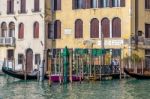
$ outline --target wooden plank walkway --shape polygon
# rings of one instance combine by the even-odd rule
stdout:
[[[114,79],[120,79],[120,75],[122,79],[123,77],[124,79],[124,74],[119,75],[121,74],[119,73],[115,73],[113,74],[101,74],[101,80]],[[96,74],[96,76],[90,76],[88,77],[89,76],[85,77],[89,80],[100,80],[100,74]]]

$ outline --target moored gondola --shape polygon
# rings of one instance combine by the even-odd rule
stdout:
[[[2,67],[2,71],[6,74],[15,78],[22,79],[22,81],[25,77],[24,73],[22,72],[13,71],[13,70],[6,67]],[[27,80],[32,80],[37,79],[37,74],[35,73],[33,74],[29,73],[31,74],[27,74],[26,77]]]
[[[129,69],[125,68],[124,67],[124,72],[130,76],[137,79],[150,79],[150,74],[144,74],[131,72]]]
[[[14,71],[11,69],[6,67],[2,67],[2,71],[6,74],[12,77],[17,78],[23,80],[24,80],[25,76],[23,72],[20,72]],[[26,79],[29,80],[36,80],[38,76],[37,77],[37,73],[29,73],[26,75]],[[50,76],[52,77],[51,78],[52,82],[59,82],[60,78],[59,80],[60,75],[54,74]],[[75,75],[72,75],[72,80],[75,81],[79,81],[80,79],[80,77]],[[44,78],[47,79],[50,77],[46,74]],[[69,80],[69,75],[67,79]]]

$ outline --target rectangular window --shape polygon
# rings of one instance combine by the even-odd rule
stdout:
[[[145,24],[145,38],[150,38],[150,24]]]
[[[23,64],[23,54],[18,54],[18,64]]]
[[[14,0],[7,0],[7,14],[13,14],[14,12]]]
[[[121,5],[121,0],[112,0],[112,6],[115,7],[120,7]]]
[[[145,0],[145,9],[150,9],[150,0]]]
[[[53,39],[53,35],[52,28],[53,25],[50,23],[47,24],[47,29],[48,39]]]
[[[109,2],[110,4],[109,0],[103,0],[103,7],[109,7],[110,6]]]
[[[20,7],[20,13],[26,13],[26,0],[21,0]]]
[[[8,60],[12,60],[14,57],[14,50],[10,49],[8,50],[7,51],[7,56]]]
[[[38,64],[36,65],[40,64],[40,54],[35,54],[35,64]]]
[[[86,7],[82,7],[87,5],[82,4],[86,1],[81,0],[72,0],[72,5],[73,7],[71,8],[76,9],[81,9]]]
[[[61,10],[61,0],[53,0],[54,6],[54,10]]]
[[[34,0],[34,9],[32,9],[32,12],[39,12],[40,10],[40,1],[38,0]]]
[[[91,8],[98,8],[98,0],[91,0]]]

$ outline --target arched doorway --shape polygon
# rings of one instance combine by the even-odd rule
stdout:
[[[33,69],[33,53],[32,48],[31,50],[30,48],[26,50],[26,68],[27,72],[31,72]]]

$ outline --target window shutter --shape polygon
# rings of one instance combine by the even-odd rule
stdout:
[[[54,38],[57,39],[61,38],[61,22],[58,20],[56,20],[54,24]]]
[[[86,0],[86,8],[91,8],[91,0]]]
[[[121,0],[121,7],[125,7],[125,0]]]
[[[145,0],[145,9],[149,8],[148,7],[147,4],[148,6],[148,0]]]
[[[112,22],[112,26],[113,24],[112,29],[112,36],[115,37],[121,37],[121,20],[118,18],[114,18]]]
[[[108,19],[106,18],[104,18],[101,23],[102,27],[102,32],[104,37],[110,37],[110,23]]]
[[[150,38],[150,24],[145,24],[145,38]]]
[[[25,38],[24,37],[24,25],[21,23],[19,26],[19,34],[18,38],[21,39]]]
[[[83,36],[83,24],[82,20],[78,19],[77,21],[76,19],[75,26],[75,38],[82,38]]]
[[[10,13],[10,0],[7,0],[7,13]]]
[[[36,23],[36,37],[39,38],[39,23]]]
[[[72,0],[72,9],[75,9],[75,0]]]
[[[112,0],[109,0],[109,7],[112,7]]]
[[[24,13],[26,12],[26,0],[21,0],[21,4],[20,7],[21,5],[20,9],[21,7],[21,12]]]
[[[57,10],[61,10],[61,0],[56,0],[57,2]]]
[[[14,13],[14,0],[11,0],[11,13]]]
[[[98,7],[101,8],[103,7],[103,0],[98,0]]]
[[[39,38],[39,24],[40,23],[36,22],[34,24],[34,38]]]
[[[57,32],[57,38],[59,38],[60,40],[61,36],[61,23],[62,22],[58,21],[57,26],[58,31]]]
[[[86,0],[82,0],[82,8],[85,9],[86,9]]]
[[[91,38],[99,38],[99,21],[96,19],[92,19],[91,24],[91,32],[90,30],[91,34],[90,32]]]
[[[39,11],[39,0],[34,0],[34,9],[35,11]]]

